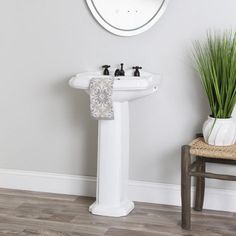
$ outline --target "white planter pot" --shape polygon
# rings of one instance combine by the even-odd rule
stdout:
[[[206,143],[216,146],[229,146],[235,144],[236,138],[236,125],[232,118],[224,119],[217,119],[210,117],[208,117],[203,126],[203,135]]]

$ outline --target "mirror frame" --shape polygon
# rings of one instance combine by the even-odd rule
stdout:
[[[96,9],[94,5],[93,0],[86,0],[88,6],[92,14],[99,24],[108,31],[116,35],[125,37],[137,35],[142,33],[148,30],[149,29],[158,21],[165,11],[167,7],[169,0],[163,0],[163,1],[162,5],[157,13],[146,23],[142,26],[136,29],[132,30],[122,30],[112,26],[112,25],[105,21]]]

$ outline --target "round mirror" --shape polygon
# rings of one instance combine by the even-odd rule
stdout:
[[[166,8],[168,0],[86,0],[90,10],[97,21],[106,29],[112,33],[121,36],[131,36],[139,34],[147,30],[155,24],[164,12]]]

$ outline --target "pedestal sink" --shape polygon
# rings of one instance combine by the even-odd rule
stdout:
[[[134,204],[128,197],[129,162],[129,101],[149,95],[157,91],[160,81],[160,76],[145,72],[141,72],[141,77],[133,77],[132,74],[131,70],[126,72],[126,76],[119,77],[115,77],[112,96],[114,109],[114,120],[98,120],[98,150],[97,173],[97,181],[96,202],[90,206],[89,211],[94,214],[106,216],[119,217],[128,215],[134,209]],[[78,89],[82,89],[89,94],[89,84],[91,78],[95,78],[104,77],[101,72],[88,72],[78,74],[70,79],[69,83],[71,87]]]

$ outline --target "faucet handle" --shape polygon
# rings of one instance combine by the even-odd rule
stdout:
[[[134,73],[135,78],[136,77],[140,77],[140,71],[139,70],[143,68],[139,66],[133,66],[135,67],[131,67],[135,70]]]
[[[138,66],[134,66],[131,68],[136,69],[142,69],[142,67]]]
[[[103,75],[109,75],[110,74],[108,68],[112,67],[109,65],[103,65],[102,68],[104,68]]]
[[[101,67],[106,69],[107,67],[107,69],[111,67],[110,65],[104,65]]]

